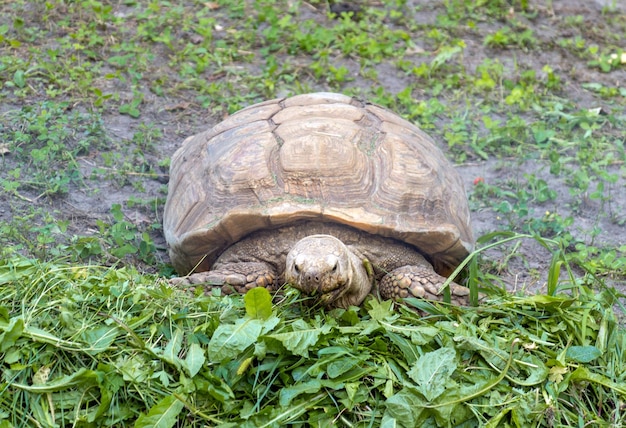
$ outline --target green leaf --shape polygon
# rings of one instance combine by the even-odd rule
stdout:
[[[272,314],[272,299],[268,290],[262,287],[257,287],[248,291],[244,296],[245,309],[248,316],[253,319],[267,320]]]
[[[328,364],[326,371],[329,378],[334,379],[350,370],[361,363],[363,359],[350,356],[348,357],[344,357],[333,361]]]
[[[175,365],[177,367],[181,367],[181,360],[179,357],[180,352],[182,348],[183,331],[177,327],[173,332],[172,336],[166,347],[163,352],[163,358],[168,362]]]
[[[283,346],[294,354],[299,355],[304,357],[308,357],[310,348],[316,344],[320,335],[329,333],[332,327],[329,325],[324,325],[321,327],[314,327],[310,325],[305,321],[301,319],[297,319],[291,324],[292,332],[279,333],[268,336],[281,342]]]
[[[91,328],[83,331],[80,336],[82,340],[91,345],[83,350],[90,355],[96,355],[108,349],[121,331],[118,327],[112,326],[103,326],[101,327]]]
[[[15,317],[10,319],[8,325],[4,326],[0,325],[0,331],[3,331],[0,334],[0,352],[4,352],[14,345],[19,337],[20,337],[24,329],[24,322],[22,318]]]
[[[585,367],[579,367],[571,374],[570,379],[572,381],[579,381],[592,382],[601,385],[614,390],[620,394],[626,395],[626,387],[623,382],[616,382],[601,374],[591,372],[590,370]]]
[[[381,426],[390,427],[414,427],[418,426],[418,419],[424,408],[424,402],[414,393],[407,388],[403,389],[386,400],[385,405],[386,409],[383,417]]]
[[[542,360],[533,354],[524,354],[519,362],[523,363],[517,365],[517,373],[526,374],[526,378],[522,378],[519,374],[515,377],[509,376],[510,380],[518,385],[529,386],[536,385],[542,382],[544,382],[550,373],[550,369],[546,366]]]
[[[215,331],[209,343],[208,351],[210,362],[220,362],[229,359],[234,359],[249,346],[256,342],[260,335],[272,330],[281,319],[273,316],[264,321],[257,319],[246,318],[238,320],[233,324],[220,325]]]
[[[84,386],[100,384],[102,380],[102,372],[90,370],[83,368],[70,375],[62,376],[44,384],[30,386],[16,383],[12,383],[12,386],[27,391],[39,393],[46,393],[62,391],[66,389],[80,385]]]
[[[573,346],[568,348],[566,352],[566,357],[571,360],[581,363],[588,363],[594,360],[602,355],[602,353],[597,347],[593,346]]]
[[[210,362],[218,362],[237,357],[240,353],[257,340],[262,330],[262,322],[257,319],[244,318],[232,324],[220,325],[215,331],[209,343],[208,351]]]
[[[120,105],[118,111],[122,114],[126,114],[134,118],[138,118],[141,114],[138,108],[133,104],[122,104],[124,105]]]
[[[178,421],[178,416],[184,407],[184,403],[177,399],[173,394],[162,399],[150,409],[147,415],[141,415],[136,421],[134,427],[137,428],[171,428]]]
[[[392,307],[393,305],[393,300],[379,301],[373,299],[369,301],[371,307],[368,312],[372,319],[379,321],[388,320],[397,316],[394,312]]]
[[[309,381],[295,384],[295,385],[285,388],[281,389],[279,396],[279,404],[284,407],[287,407],[291,402],[294,399],[299,395],[305,393],[314,393],[319,391],[322,386],[321,382],[317,378]]]
[[[407,339],[400,335],[390,331],[385,334],[394,344],[401,351],[401,355],[408,364],[412,365],[418,360],[419,356],[418,351],[416,346]]]
[[[205,359],[204,351],[197,343],[193,343],[189,348],[184,362],[189,376],[194,377],[200,370],[203,366],[205,362],[206,358]]]
[[[410,338],[412,343],[419,346],[427,344],[431,342],[436,335],[440,332],[439,328],[432,326],[425,325],[421,326],[414,327],[410,333]]]
[[[452,382],[451,377],[457,367],[455,350],[450,348],[441,348],[435,351],[429,352],[421,356],[408,373],[409,377],[415,381],[419,386],[418,391],[423,394],[428,401],[432,401],[442,394],[450,384]]]
[[[197,391],[206,391],[211,396],[221,403],[225,403],[235,398],[234,394],[228,385],[220,378],[208,370],[205,370],[201,376],[194,376],[193,381]]]
[[[13,77],[13,83],[20,88],[24,88],[25,84],[26,86],[25,79],[25,74],[23,70],[16,70]]]

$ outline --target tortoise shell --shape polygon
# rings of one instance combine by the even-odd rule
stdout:
[[[368,233],[397,239],[413,246],[426,256],[439,274],[448,275],[471,251],[474,243],[466,194],[459,175],[430,137],[412,124],[379,106],[340,94],[328,93],[312,93],[262,102],[239,111],[207,131],[186,139],[171,159],[170,181],[164,215],[164,233],[170,248],[171,263],[180,274],[209,270],[214,261],[226,248],[252,232],[278,228],[301,221],[313,221],[339,223]]]

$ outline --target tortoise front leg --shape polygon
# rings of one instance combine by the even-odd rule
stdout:
[[[383,277],[379,284],[379,293],[383,299],[393,299],[397,300],[409,297],[416,297],[430,300],[443,301],[443,295],[438,293],[440,287],[446,280],[446,278],[436,273],[432,268],[424,266],[404,266],[393,270]],[[452,303],[462,306],[469,306],[469,289],[453,282],[450,284],[451,300]]]
[[[242,294],[255,287],[263,287],[267,288],[271,291],[276,289],[276,282],[277,276],[273,267],[268,264],[260,262],[235,262],[219,264],[215,269],[208,271],[194,273],[185,277],[173,278],[169,282],[173,285],[178,286],[201,285],[205,287],[205,292],[209,292],[212,288],[221,287],[223,294],[231,294],[235,292]]]

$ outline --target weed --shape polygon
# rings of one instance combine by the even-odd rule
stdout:
[[[153,153],[155,150],[155,145],[158,140],[162,137],[162,133],[160,129],[153,123],[146,124],[142,122],[138,127],[136,132],[133,135],[132,140],[140,151],[144,153]]]
[[[0,129],[2,140],[9,142],[7,150],[12,156],[6,159],[9,169],[0,179],[5,190],[18,195],[23,190],[33,190],[37,192],[35,199],[45,196],[53,196],[67,193],[71,185],[80,184],[82,178],[77,158],[99,148],[107,146],[101,118],[97,115],[70,111],[67,103],[44,102],[37,105],[24,107],[20,110],[9,112],[3,116],[3,124]]]
[[[532,48],[538,43],[532,29],[513,29],[508,26],[503,26],[494,33],[486,36],[483,43],[487,46],[497,48],[508,48],[512,46],[522,48]]]
[[[564,218],[559,213],[549,209],[544,209],[543,213],[539,212],[547,203],[556,199],[556,193],[545,180],[537,177],[533,174],[524,174],[524,182],[513,181],[502,187],[497,186],[480,181],[475,184],[473,192],[469,199],[474,203],[490,203],[490,207],[498,214],[500,218],[507,221],[507,229],[515,232],[535,234],[540,236],[551,237],[561,236],[567,241],[572,240],[567,228],[573,224],[573,218],[569,216]]]

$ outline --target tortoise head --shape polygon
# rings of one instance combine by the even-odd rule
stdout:
[[[317,297],[324,306],[347,308],[351,305],[359,305],[370,291],[372,286],[372,280],[365,269],[361,260],[345,245],[338,239],[329,235],[312,235],[302,239],[296,243],[287,255],[285,275],[285,281],[307,295]]]

